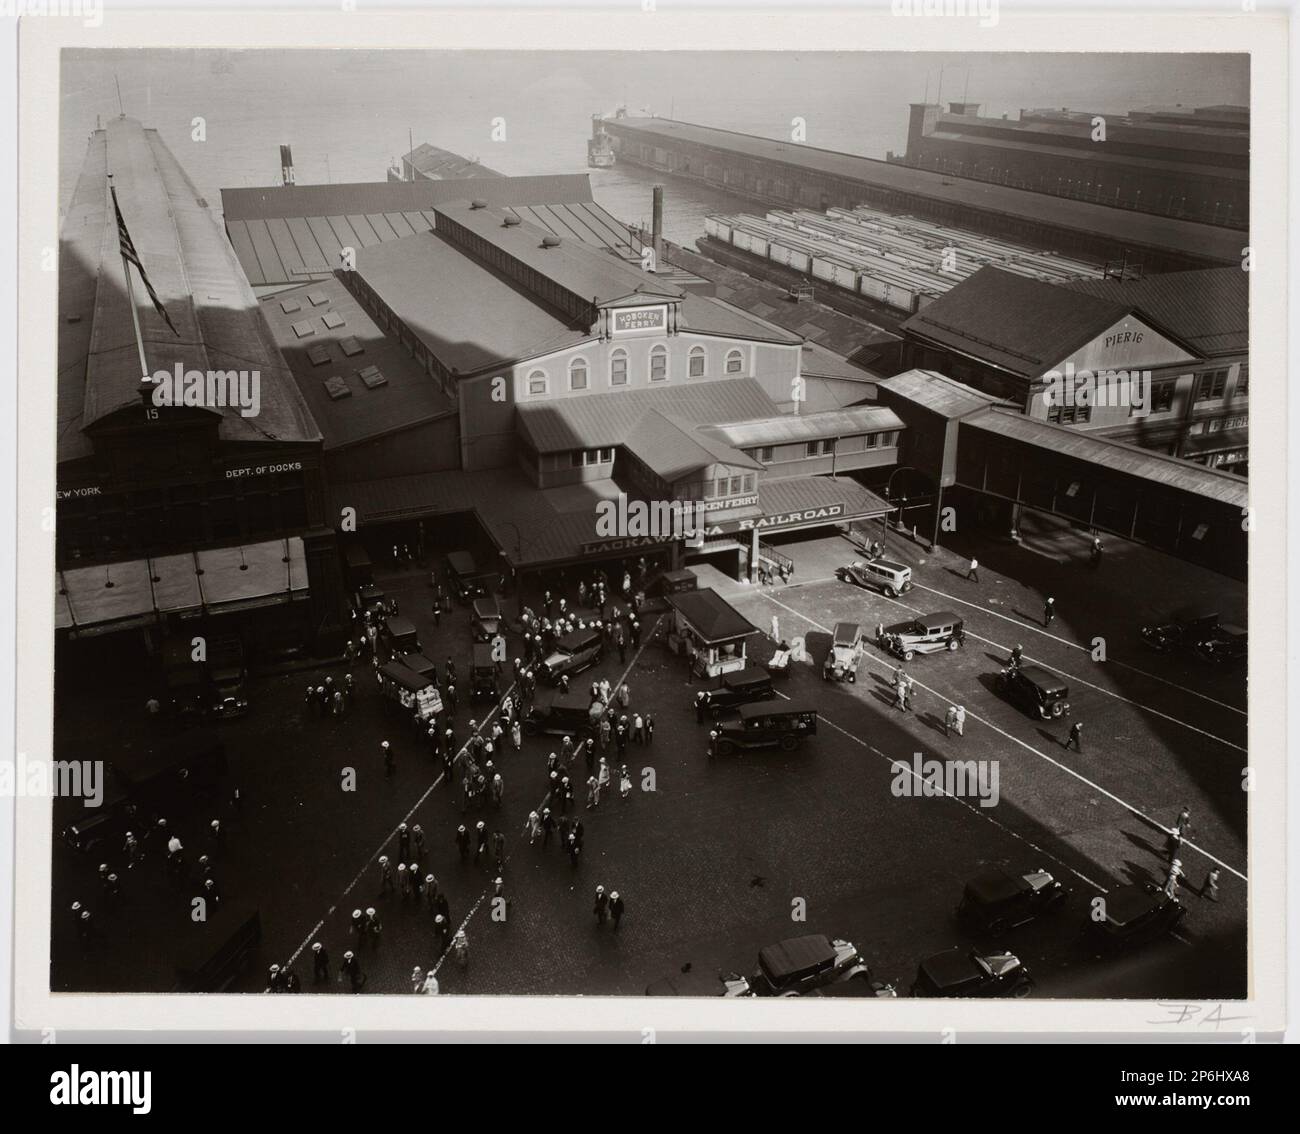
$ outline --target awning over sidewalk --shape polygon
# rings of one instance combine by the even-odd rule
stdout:
[[[78,629],[112,623],[142,624],[161,614],[204,609],[227,609],[250,600],[287,601],[308,589],[304,544],[298,536],[252,544],[95,566],[67,569],[59,573],[56,591],[56,627]]]

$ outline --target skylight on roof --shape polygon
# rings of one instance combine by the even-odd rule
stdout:
[[[359,378],[368,389],[374,389],[387,384],[387,378],[378,367],[370,366],[357,372]]]
[[[297,312],[301,310],[301,303],[296,299],[284,299],[280,304],[282,312],[288,314]]]
[[[352,392],[343,377],[335,375],[323,381],[323,386],[330,399],[335,401],[352,396]]]
[[[328,296],[324,293],[320,291],[314,291],[307,293],[306,297],[312,306],[320,306],[329,302]]]
[[[355,337],[350,336],[340,341],[340,347],[346,356],[351,357],[363,353],[364,349]]]
[[[325,327],[329,329],[336,329],[345,325],[345,319],[339,313],[331,311],[322,316],[322,321]]]
[[[327,347],[323,344],[317,344],[308,350],[308,357],[312,364],[316,366],[322,365],[330,361],[330,353]]]
[[[298,338],[304,338],[314,334],[314,328],[311,320],[304,320],[292,324],[291,328]]]

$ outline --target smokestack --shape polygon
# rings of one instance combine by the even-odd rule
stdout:
[[[282,167],[282,181],[285,186],[291,186],[295,184],[295,179],[291,147],[287,144],[280,144],[280,155]]]
[[[662,263],[663,215],[663,206],[664,194],[662,185],[655,185],[653,189],[652,206],[652,238],[656,270],[659,270]]]

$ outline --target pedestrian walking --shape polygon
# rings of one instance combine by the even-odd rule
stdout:
[[[381,751],[386,775],[390,776],[396,771],[396,758],[389,742],[385,740],[381,744]]]
[[[597,774],[597,781],[596,802],[599,803],[601,797],[608,788],[610,783],[611,777],[609,766],[606,758],[602,757],[599,762]]]
[[[492,856],[495,867],[498,871],[503,869],[505,858],[505,836],[499,829],[494,831],[491,837],[492,852]]]
[[[329,954],[321,942],[317,941],[312,944],[311,948],[313,956],[313,983],[318,984],[328,982],[329,976]]]
[[[595,891],[595,895],[593,912],[596,917],[598,925],[602,925],[605,923],[608,913],[609,898],[605,891],[604,885],[597,885]]]
[[[1023,646],[1018,644],[1013,647],[1009,660],[1009,666],[1013,671],[1019,669],[1022,663],[1023,651]]]
[[[399,859],[404,862],[410,857],[411,835],[406,822],[401,822],[398,828],[398,845]]]
[[[705,717],[708,700],[707,695],[705,691],[699,691],[696,695],[694,705],[697,725],[703,725],[705,722]]]
[[[898,682],[896,686],[896,707],[904,712],[908,711],[908,696],[909,684],[907,680],[903,679]]]
[[[495,773],[491,781],[489,790],[493,808],[499,810],[502,804],[504,789],[504,784],[503,779],[500,773]]]
[[[587,779],[587,800],[586,805],[587,809],[592,809],[598,806],[599,800],[599,790],[597,777],[593,774]]]
[[[481,820],[477,822],[475,830],[476,841],[474,860],[477,865],[481,859],[482,855],[487,848],[488,840],[489,835],[484,821]]]
[[[633,742],[644,745],[645,741],[645,731],[644,718],[638,712],[633,719],[632,736],[631,738]]]
[[[440,913],[435,918],[435,932],[439,956],[445,954],[451,939],[451,930],[449,918]]]
[[[1048,597],[1045,602],[1044,607],[1044,627],[1050,626],[1055,617],[1054,597]]]
[[[375,907],[368,907],[365,912],[367,925],[367,932],[372,944],[377,945],[382,929],[382,923]]]
[[[531,811],[526,821],[524,829],[529,838],[530,845],[534,845],[538,837],[542,836],[542,829],[541,818],[537,811]]]
[[[439,895],[439,887],[437,879],[434,874],[430,873],[425,875],[424,884],[424,891],[428,907],[431,911],[435,911],[437,907],[437,899]]]
[[[522,730],[520,721],[516,718],[512,723],[510,732],[513,748],[516,753],[521,752],[522,742]]]
[[[1212,867],[1208,872],[1200,891],[1200,897],[1218,902],[1218,886],[1220,875],[1220,869],[1217,867]]]
[[[456,932],[451,946],[454,959],[459,967],[464,968],[468,966],[469,952],[468,940],[465,930],[461,929]]]
[[[1190,810],[1188,806],[1184,806],[1181,810],[1176,821],[1176,826],[1180,834],[1185,837],[1190,829]]]
[[[1102,542],[1099,536],[1094,536],[1090,551],[1090,566],[1094,569],[1098,568],[1101,563],[1103,555],[1103,549]]]
[[[770,630],[772,641],[780,643],[779,623],[779,619],[777,615],[773,614],[771,618]]]
[[[968,569],[966,575],[966,580],[979,583],[978,567],[979,566],[977,558],[972,558],[969,563]]]
[[[1167,856],[1171,862],[1177,860],[1180,853],[1183,840],[1182,830],[1175,826],[1171,828],[1167,831],[1166,849]]]
[[[574,833],[571,831],[568,837],[566,849],[570,859],[571,865],[576,868],[581,848]]]
[[[653,742],[654,727],[654,719],[652,714],[646,712],[645,717],[645,737],[647,746]]]
[[[620,923],[625,911],[625,903],[619,892],[615,891],[610,894],[609,912],[614,924],[615,932],[619,929]]]
[[[946,737],[950,735],[955,726],[956,710],[956,706],[949,706],[945,713],[944,724],[944,731]]]
[[[406,863],[399,863],[397,869],[397,888],[404,902],[409,896],[410,892],[410,881],[408,875]]]
[[[1171,862],[1163,889],[1166,896],[1172,899],[1176,897],[1179,881],[1184,876],[1180,859],[1174,857]]]
[[[366,976],[362,971],[354,952],[349,950],[345,952],[340,975],[340,980],[344,975],[348,978],[352,993],[359,993],[366,983]]]
[[[1074,722],[1071,726],[1067,739],[1064,746],[1068,750],[1072,745],[1078,753],[1082,753],[1081,737],[1082,729],[1082,722]]]
[[[421,826],[416,824],[411,828],[411,833],[413,840],[417,859],[425,859],[425,836]]]
[[[468,856],[470,848],[470,835],[465,825],[462,824],[458,826],[455,837],[459,855],[462,862],[465,861]]]
[[[544,807],[541,814],[540,821],[543,844],[544,849],[549,846],[556,824],[555,819],[549,807]]]
[[[963,705],[957,705],[955,711],[953,725],[953,731],[960,737],[964,736],[964,728],[966,717],[966,711]]]
[[[619,786],[621,798],[625,800],[629,797],[632,789],[632,782],[626,763],[620,767],[620,775]]]

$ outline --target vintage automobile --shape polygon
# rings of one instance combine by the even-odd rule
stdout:
[[[542,662],[543,675],[548,684],[557,685],[563,675],[572,676],[599,662],[603,655],[603,638],[600,629],[589,628],[582,630],[576,630],[559,638],[552,653]]]
[[[177,738],[147,755],[133,759],[129,764],[109,764],[116,783],[138,810],[142,822],[150,822],[160,817],[175,817],[199,803],[209,803],[216,797],[228,767],[226,749],[223,741],[195,732]]]
[[[906,661],[911,661],[915,655],[959,650],[965,643],[964,622],[961,616],[949,611],[940,611],[887,627],[879,644],[890,652]]]
[[[543,734],[572,736],[576,741],[594,733],[607,711],[601,700],[593,700],[585,693],[561,693],[557,691],[543,691],[529,710],[522,723],[523,733],[532,736]]]
[[[441,712],[443,707],[439,690],[430,680],[409,667],[399,658],[380,667],[375,673],[382,695],[418,717],[423,721],[432,721]]]
[[[245,685],[247,674],[242,643],[238,638],[231,636],[214,639],[208,646],[207,670],[211,689],[211,706],[210,711],[213,716],[231,718],[241,716],[248,710],[249,703],[245,695]]]
[[[444,570],[449,590],[456,600],[463,603],[485,596],[486,592],[485,582],[471,553],[462,549],[447,554],[444,563]]]
[[[741,750],[776,747],[788,752],[800,746],[806,737],[817,734],[817,714],[815,709],[785,701],[774,707],[761,702],[741,705],[736,718],[720,722],[717,727],[716,755],[727,756]],[[709,757],[714,755],[713,749],[708,750]]]
[[[994,680],[998,692],[1008,700],[1041,719],[1058,719],[1069,713],[1068,688],[1062,680],[1043,668],[1031,665],[1003,668]]]
[[[492,646],[487,643],[477,643],[472,647],[471,656],[470,683],[470,700],[476,702],[481,701],[496,700],[500,694],[500,664],[494,656]]]
[[[707,997],[720,996],[732,998],[753,995],[749,981],[741,975],[731,973],[710,975],[701,971],[693,970],[662,978],[649,984],[644,991],[646,996]]]
[[[472,633],[475,641],[486,642],[496,638],[500,632],[502,618],[499,604],[496,598],[491,595],[473,601]]]
[[[895,598],[912,589],[912,570],[909,566],[882,558],[856,560],[839,570],[837,574],[844,581],[881,592],[891,598]]]
[[[785,940],[760,950],[757,969],[749,981],[754,995],[786,997],[803,995],[820,986],[861,977],[870,983],[871,977],[869,967],[852,943],[841,939],[830,939],[823,935],[813,934]]]
[[[127,830],[133,830],[128,810],[128,797],[119,789],[108,789],[97,807],[86,807],[84,800],[72,801],[76,809],[71,816],[74,820],[62,829],[60,835],[63,842],[72,849],[89,856],[98,854],[115,855],[121,851]]]
[[[1144,644],[1159,653],[1167,653],[1192,648],[1211,634],[1218,625],[1220,616],[1216,613],[1193,609],[1183,609],[1174,612],[1158,623],[1141,626],[1139,633]]]
[[[1022,998],[1029,996],[1035,984],[1028,971],[1014,954],[1007,952],[982,953],[979,949],[964,953],[957,947],[931,956],[919,965],[916,979],[911,987],[911,995],[918,997],[961,998],[1009,997]]]
[[[1188,911],[1176,898],[1168,897],[1161,888],[1151,883],[1119,887],[1103,896],[1099,910],[1105,915],[1099,920],[1089,919],[1084,926],[1092,945],[1103,951],[1119,950],[1150,942],[1174,930]]]
[[[771,673],[765,668],[749,666],[742,669],[730,671],[722,674],[716,687],[703,693],[707,712],[716,717],[722,713],[736,708],[741,705],[773,698],[775,694],[772,686]]]
[[[1231,624],[1221,623],[1205,638],[1195,644],[1194,651],[1201,659],[1219,664],[1224,664],[1244,660],[1248,655],[1248,633],[1246,629]]]
[[[403,654],[420,652],[421,648],[416,627],[410,619],[402,616],[394,616],[385,620],[380,629],[380,642],[390,658],[397,657]]]
[[[865,649],[863,631],[859,624],[848,622],[837,622],[834,626],[828,652],[822,667],[822,680],[856,682],[857,670]]]
[[[357,588],[355,599],[357,609],[362,612],[373,609],[385,603],[386,599],[386,594],[382,588],[373,583],[366,583]]]
[[[425,655],[419,652],[402,653],[393,659],[422,677],[436,683],[437,668],[435,663]]]
[[[1033,920],[1050,910],[1059,909],[1070,892],[1047,871],[1037,870],[1021,875],[1012,875],[1000,870],[991,870],[978,875],[967,883],[957,910],[958,919],[981,931],[995,935]]]

